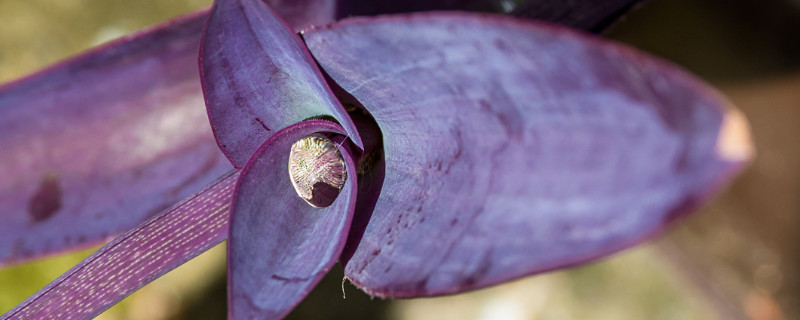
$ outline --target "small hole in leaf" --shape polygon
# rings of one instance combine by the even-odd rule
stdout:
[[[347,179],[347,173],[345,164],[341,154],[336,144],[328,138],[320,134],[312,134],[297,141],[293,144],[290,151],[288,168],[291,182],[298,195],[313,207],[323,208],[331,205],[337,197]]]

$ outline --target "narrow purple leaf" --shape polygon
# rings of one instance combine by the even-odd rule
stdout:
[[[331,206],[324,208],[313,208],[297,195],[289,178],[288,167],[290,148],[294,142],[313,133],[328,132],[346,135],[345,131],[335,123],[324,121],[305,121],[289,127],[276,133],[259,149],[244,168],[234,197],[228,246],[229,254],[229,311],[231,319],[271,319],[283,317],[308,294],[337,261],[344,245],[355,205],[356,195],[356,172],[352,157],[344,150],[340,149],[345,160],[347,169],[347,180],[337,199]]]
[[[369,293],[380,296],[409,297],[454,293],[494,284],[518,277],[586,262],[633,245],[659,233],[668,223],[698,207],[750,157],[746,122],[712,89],[676,68],[627,48],[561,28],[516,19],[463,14],[418,14],[348,20],[303,34],[309,49],[329,76],[370,111],[383,133],[386,168],[383,188],[359,243],[348,243],[355,248],[344,269],[348,278]],[[356,216],[354,226],[364,221]]]
[[[96,316],[134,291],[224,240],[227,235],[230,203],[236,181],[239,176],[238,172],[231,172],[209,187],[184,202],[110,242],[44,288],[4,315],[0,319],[89,319]]]
[[[99,48],[34,75],[0,87],[0,220],[0,265],[23,261],[42,255],[94,244],[135,226],[186,197],[232,168],[218,149],[208,126],[196,70],[196,58],[204,16],[195,15]]]
[[[201,76],[209,115],[219,146],[237,168],[241,168],[260,145],[276,131],[289,125],[312,117],[331,116],[341,123],[353,141],[361,145],[357,130],[344,109],[326,85],[320,72],[307,50],[297,35],[292,32],[274,12],[259,0],[216,0],[206,28],[200,55]]]
[[[528,0],[521,4],[512,11],[511,14],[520,17],[551,22],[596,33],[600,33],[604,31],[621,17],[633,8],[645,1],[641,0],[571,0],[567,1],[561,0]]]

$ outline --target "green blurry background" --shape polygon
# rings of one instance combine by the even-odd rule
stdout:
[[[607,35],[682,65],[723,90],[750,119],[759,157],[752,167],[730,188],[703,211],[675,227],[667,236],[591,265],[533,277],[484,290],[443,298],[386,301],[371,299],[343,280],[341,269],[335,269],[289,318],[296,319],[689,319],[743,319],[766,320],[800,319],[800,234],[800,145],[793,139],[800,138],[800,20],[800,1],[781,0],[743,1],[703,0],[654,0],[632,13]],[[0,82],[9,81],[109,40],[211,4],[204,0],[71,0],[0,0]],[[152,283],[99,317],[103,319],[225,319],[225,248],[220,246]],[[88,250],[0,270],[0,312],[5,312],[92,252]]]

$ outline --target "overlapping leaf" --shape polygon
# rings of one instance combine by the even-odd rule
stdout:
[[[383,189],[359,243],[349,243],[355,250],[346,262],[345,275],[368,292],[379,296],[410,297],[452,293],[482,287],[522,276],[588,261],[633,245],[656,234],[672,220],[691,211],[748,159],[747,151],[731,153],[723,150],[728,138],[720,133],[725,122],[740,124],[741,120],[713,90],[672,66],[620,46],[558,28],[515,19],[461,14],[419,14],[353,19],[303,34],[310,51],[332,79],[372,113],[383,134],[386,167]]]
[[[229,169],[213,146],[208,128],[204,125],[201,97],[194,61],[207,11],[202,11],[123,40],[115,42],[24,79],[0,88],[0,146],[4,151],[0,159],[0,172],[5,178],[0,184],[0,215],[5,223],[0,228],[0,265],[22,261],[43,255],[93,244],[133,226],[156,214],[180,199],[191,194]],[[275,0],[268,2],[295,31],[313,25],[322,25],[344,16],[416,10],[455,9],[491,10],[503,1],[439,1],[420,3],[383,1],[380,6],[354,6],[353,2],[328,0],[286,1]],[[586,1],[575,14],[584,16],[596,11],[597,3]]]
[[[213,7],[204,36],[204,40],[200,55],[200,68],[209,117],[220,147],[237,168],[241,168],[259,146],[277,130],[308,118],[323,116],[333,117],[339,121],[356,144],[361,145],[357,130],[344,109],[324,82],[322,75],[298,37],[289,30],[277,15],[260,0],[233,0],[229,1],[217,1]]]

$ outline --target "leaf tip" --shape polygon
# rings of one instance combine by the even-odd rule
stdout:
[[[755,149],[752,141],[749,124],[745,116],[740,110],[733,108],[729,108],[724,115],[722,121],[716,144],[716,152],[721,159],[732,162],[745,163],[751,161],[755,155]]]

